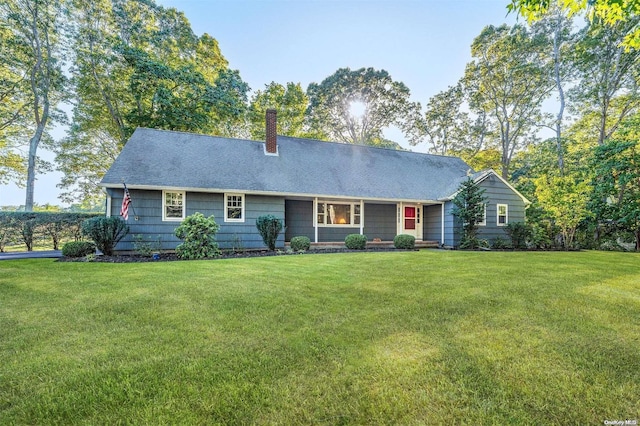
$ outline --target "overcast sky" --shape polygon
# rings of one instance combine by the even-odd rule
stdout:
[[[305,90],[311,82],[319,83],[340,68],[348,67],[352,69],[371,67],[388,71],[394,80],[403,82],[411,91],[412,99],[425,105],[431,96],[456,83],[463,74],[465,65],[470,59],[470,44],[486,25],[513,24],[516,16],[506,14],[507,0],[156,0],[159,4],[183,11],[198,36],[206,32],[218,40],[222,52],[232,69],[237,69],[253,90],[260,90],[273,81],[283,84],[290,82],[300,83]],[[35,190],[35,203],[61,204],[57,197],[60,174],[38,175]],[[24,205],[25,191],[13,185],[0,186],[0,205]],[[399,133],[391,131],[385,135],[409,149]],[[417,151],[426,151],[426,146],[411,147]]]

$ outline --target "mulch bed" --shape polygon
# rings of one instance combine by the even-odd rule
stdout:
[[[351,250],[344,248],[329,248],[325,249],[318,249],[301,252],[258,250],[249,250],[242,252],[223,252],[219,257],[203,259],[210,260],[244,258],[248,258],[274,256],[297,255],[334,253],[365,252],[413,251],[417,251],[417,249],[413,250],[405,250],[393,248],[374,248],[362,250]],[[148,256],[144,256],[132,254],[130,255],[115,255],[111,256],[101,255],[97,255],[94,257],[85,257],[77,258],[63,257],[56,260],[59,262],[92,262],[115,263],[130,263],[153,262],[181,261],[175,253],[161,253],[158,260]]]

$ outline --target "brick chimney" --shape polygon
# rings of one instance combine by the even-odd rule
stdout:
[[[274,109],[267,109],[266,114],[266,139],[265,150],[267,155],[278,155],[277,138],[277,111]]]

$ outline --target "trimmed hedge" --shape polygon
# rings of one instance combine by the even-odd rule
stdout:
[[[78,258],[83,257],[95,253],[96,247],[94,243],[86,241],[74,241],[72,242],[65,243],[62,249],[62,255],[66,257]]]
[[[400,234],[395,236],[393,241],[394,243],[394,247],[398,249],[415,249],[415,237],[411,235],[405,234]]]
[[[90,218],[104,216],[102,213],[73,213],[51,212],[8,212],[2,211],[0,215],[0,252],[4,251],[7,245],[21,242],[25,244],[27,250],[31,251],[35,241],[49,239],[52,243],[52,248],[57,251],[62,240],[73,240],[77,241],[81,239],[81,228],[82,222]]]
[[[297,237],[292,237],[290,242],[290,246],[293,251],[306,251],[310,249],[310,245],[311,243],[309,238],[305,236],[295,236]]]
[[[357,250],[362,250],[366,248],[367,239],[366,235],[356,234],[348,234],[345,239],[345,244],[348,249]]]

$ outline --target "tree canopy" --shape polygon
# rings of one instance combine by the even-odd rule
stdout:
[[[419,104],[410,101],[410,92],[407,86],[400,82],[394,81],[387,71],[370,68],[363,68],[356,70],[341,68],[320,83],[311,83],[307,90],[310,104],[308,112],[312,130],[328,139],[358,144],[380,145],[386,143],[382,131],[394,125],[401,129],[408,139],[412,139],[419,120]],[[354,112],[354,106],[359,110]]]
[[[558,6],[572,14],[585,13],[591,22],[601,22],[607,25],[615,25],[621,22],[632,21],[640,15],[640,0],[592,0],[588,1],[582,0],[512,0],[507,6],[508,12],[516,12],[530,21],[538,20],[548,12],[554,5]],[[640,49],[640,27],[635,27],[632,31],[625,35],[623,44],[629,48]]]

